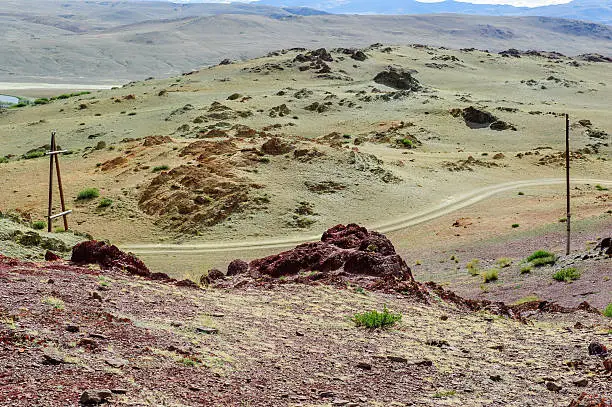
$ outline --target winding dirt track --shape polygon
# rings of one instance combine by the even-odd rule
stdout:
[[[439,204],[435,206],[417,213],[401,216],[391,221],[366,226],[369,228],[384,233],[392,232],[429,221],[490,198],[495,195],[503,192],[520,188],[565,184],[565,179],[559,178],[543,178],[539,179],[517,181],[497,184],[477,189],[463,195],[448,198]],[[188,253],[192,254],[212,252],[228,252],[249,249],[263,249],[291,247],[301,243],[320,240],[321,234],[275,240],[221,242],[179,245],[181,244],[131,244],[125,245],[121,248],[141,255],[167,254],[174,253]],[[571,184],[596,184],[612,186],[612,180],[582,179],[572,179]]]

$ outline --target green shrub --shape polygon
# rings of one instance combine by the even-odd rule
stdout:
[[[606,308],[605,308],[603,312],[604,316],[609,317],[607,318],[612,318],[612,303],[608,304]]]
[[[534,267],[540,267],[546,265],[550,265],[555,264],[556,260],[556,259],[555,255],[551,256],[539,258],[534,259],[531,263]]]
[[[382,312],[374,310],[368,312],[355,314],[352,319],[356,326],[364,326],[371,329],[378,328],[382,328],[393,325],[397,322],[401,320],[402,316],[401,314],[395,314],[389,311],[385,305]]]
[[[9,161],[10,160],[6,157],[0,157],[0,164],[8,163]]]
[[[99,203],[98,207],[101,208],[105,208],[111,206],[113,202],[111,199],[107,198],[102,198]]]
[[[562,269],[557,272],[553,275],[553,278],[558,281],[562,281],[569,282],[579,279],[581,274],[576,268],[572,267],[570,268]]]
[[[36,221],[32,223],[32,228],[39,230],[40,230],[44,229],[47,225],[45,221]]]
[[[410,139],[406,138],[402,139],[401,138],[400,142],[402,145],[408,148],[412,148],[413,147],[413,143]]]
[[[474,259],[472,260],[466,264],[466,267],[471,276],[476,276],[480,274],[479,259]]]
[[[80,191],[77,196],[77,200],[86,200],[95,198],[99,197],[100,194],[98,189],[96,188],[87,188]]]
[[[520,272],[522,274],[527,274],[531,272],[533,267],[531,264],[526,264],[521,267]]]
[[[518,192],[519,197],[520,196],[523,196],[524,194],[524,192]]]
[[[595,184],[595,189],[599,191],[606,191],[609,189],[606,187],[601,186],[603,185],[598,184],[596,186]]]
[[[155,166],[152,171],[155,172],[157,172],[164,171],[169,169],[169,166],[167,165],[161,165],[159,166]]]
[[[482,275],[484,283],[487,283],[498,280],[498,278],[499,270],[494,268],[486,271],[482,273]]]
[[[544,258],[552,256],[554,257],[554,254],[544,250],[537,250],[528,257],[527,258],[526,260],[529,262],[539,258]]]
[[[30,159],[39,158],[45,156],[45,151],[41,150],[33,150],[35,151],[30,151],[25,154],[24,157],[26,159]]]
[[[518,228],[520,225],[516,223],[511,225],[513,229],[514,228]]]
[[[47,104],[49,103],[49,99],[45,98],[39,98],[34,101],[35,106],[36,105],[40,105]]]

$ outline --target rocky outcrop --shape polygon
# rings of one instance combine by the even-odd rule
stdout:
[[[374,82],[396,89],[401,90],[418,91],[422,89],[422,87],[416,78],[414,78],[410,72],[400,68],[388,67],[385,71],[381,72],[374,77]]]
[[[465,122],[468,127],[473,128],[480,128],[489,127],[492,123],[497,122],[498,119],[492,114],[483,110],[478,109],[472,106],[467,107],[461,110],[457,109],[451,110],[451,114],[456,117],[461,115]],[[504,128],[499,128],[499,130],[504,130]],[[499,127],[505,127],[504,125]],[[500,122],[500,124],[504,122]]]
[[[293,150],[295,148],[291,144],[277,137],[274,137],[264,143],[261,148],[262,152],[269,155],[278,155],[285,154]]]

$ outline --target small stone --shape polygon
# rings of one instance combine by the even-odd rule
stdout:
[[[90,295],[91,298],[98,301],[102,301],[103,299],[101,295],[99,293],[94,291],[95,292],[91,292]]]
[[[348,400],[335,400],[333,401],[332,402],[332,406],[345,406],[351,402]]]
[[[579,321],[574,325],[574,329],[583,329],[586,327]]]
[[[442,315],[440,318],[440,320],[445,321],[447,321],[449,317],[446,315]]]
[[[499,382],[503,380],[502,379],[500,375],[491,375],[490,377],[490,381],[491,380],[495,382]]]
[[[65,328],[65,330],[72,333],[76,333],[79,332],[80,328],[79,326],[73,325],[67,325]]]
[[[561,386],[556,384],[557,383],[551,382],[550,381],[546,383],[546,388],[550,391],[559,392],[562,388]]]
[[[201,391],[202,389],[202,388],[195,386],[189,386],[189,390],[194,391]]]
[[[612,372],[612,359],[608,359],[603,361],[604,368],[609,372]]]
[[[402,363],[407,363],[408,361],[406,358],[398,356],[389,355],[388,357],[387,355],[387,359],[393,362]]]
[[[46,349],[43,354],[43,361],[42,363],[46,365],[57,365],[65,363],[65,361],[64,356],[57,351],[50,349]]]
[[[319,395],[320,398],[330,398],[335,396],[335,393],[330,391],[322,391],[324,392],[320,392]]]
[[[210,334],[216,334],[219,332],[217,328],[202,327],[198,327],[195,329],[197,333]]]
[[[589,345],[588,349],[589,355],[594,356],[606,356],[608,353],[606,346],[600,343],[594,342]]]
[[[127,389],[119,388],[110,389],[113,394],[121,394],[119,395],[127,394],[128,390]]]
[[[121,359],[109,358],[104,360],[105,363],[114,368],[121,368],[127,365],[128,361]]]
[[[356,367],[365,370],[370,370],[372,369],[372,365],[368,363],[365,362],[361,362],[357,364]]]
[[[304,336],[304,333],[300,331],[297,331],[295,332],[296,336],[300,336],[300,337]]]
[[[86,405],[95,405],[104,403],[110,399],[113,393],[109,390],[103,389],[105,390],[87,390],[82,393],[79,400],[81,404]]]
[[[576,386],[579,387],[586,387],[588,384],[588,380],[587,378],[583,378],[583,379],[578,380],[572,383]]]
[[[108,339],[108,337],[102,334],[98,333],[91,333],[88,335],[92,338],[104,340]]]

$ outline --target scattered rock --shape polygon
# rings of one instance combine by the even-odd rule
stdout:
[[[79,332],[80,328],[79,326],[75,325],[66,325],[65,330],[72,333],[76,333]]]
[[[218,334],[219,330],[217,328],[203,327],[198,327],[194,330],[198,333],[209,334]]]
[[[573,384],[577,387],[586,387],[588,384],[588,380],[587,378],[583,378],[581,379],[573,382]]]
[[[274,155],[278,155],[285,154],[293,150],[294,146],[282,139],[277,137],[274,137],[264,143],[261,148],[265,154]]]
[[[132,254],[125,253],[113,245],[109,245],[104,242],[92,240],[79,243],[73,247],[71,261],[78,264],[98,264],[105,269],[109,269],[124,270],[131,274],[147,277],[151,274],[149,270],[142,261]]]
[[[103,390],[87,390],[82,393],[79,400],[80,404],[85,405],[96,405],[100,404],[105,403],[110,400],[113,394],[110,390],[105,389]]]
[[[63,259],[58,255],[48,250],[47,250],[45,254],[45,260],[48,261],[58,261]]]
[[[360,362],[355,366],[358,368],[365,370],[370,370],[372,369],[372,365],[369,363],[364,362]]]
[[[497,121],[496,117],[490,113],[476,108],[472,106],[469,106],[461,111],[461,115],[463,118],[467,126],[471,128],[481,128],[490,126],[493,123]]]
[[[562,388],[563,387],[551,381],[547,381],[549,382],[546,382],[546,388],[550,391],[559,392]]]
[[[596,342],[592,342],[588,347],[588,351],[589,355],[593,356],[597,356],[604,357],[608,355],[608,351],[605,345]]]
[[[228,265],[227,274],[227,276],[233,276],[246,273],[248,270],[248,263],[240,259],[235,259]]]
[[[497,120],[490,124],[490,129],[498,131],[509,130],[517,131],[516,127],[509,123],[499,120]]]

